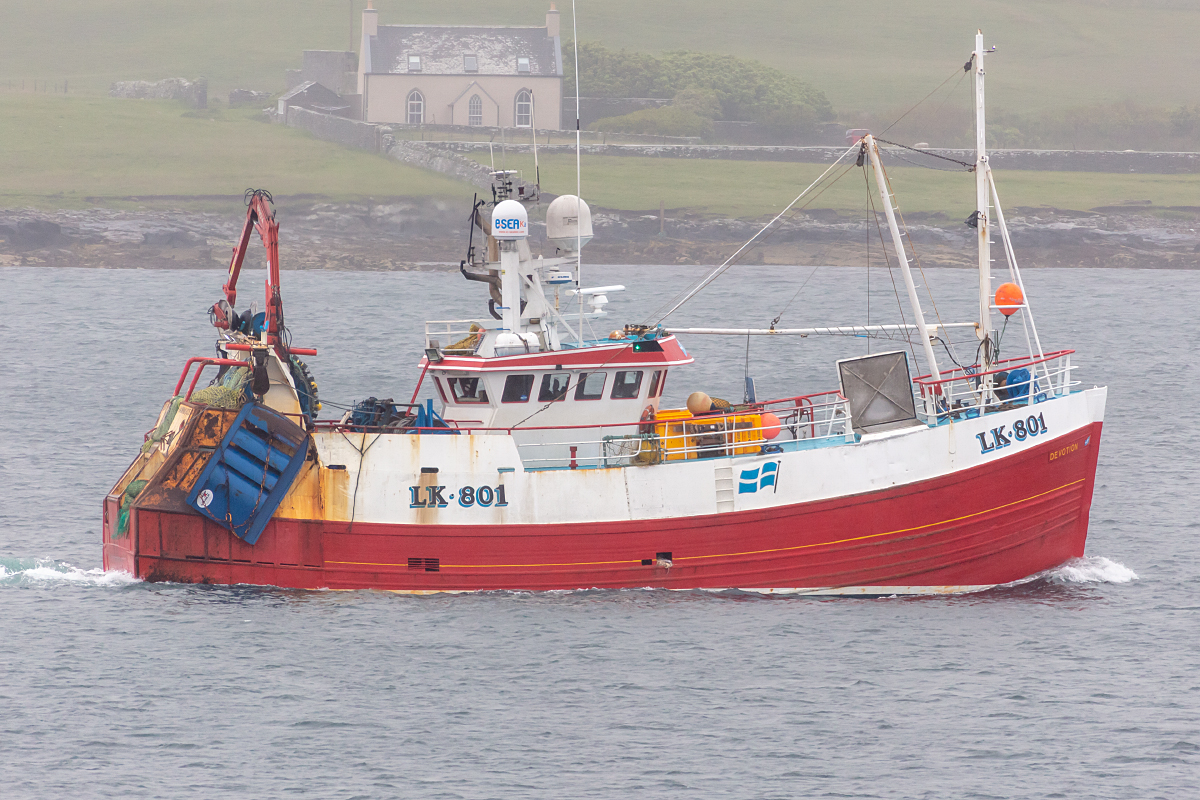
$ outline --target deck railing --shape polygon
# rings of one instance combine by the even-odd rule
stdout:
[[[425,322],[425,348],[435,348],[447,355],[456,356],[473,355],[482,343],[488,326],[499,324],[496,320],[435,320]]]
[[[940,381],[925,375],[913,379],[919,417],[931,424],[949,418],[969,417],[1019,405],[1031,405],[1068,394],[1080,382],[1072,380],[1071,349],[1046,354],[1041,357],[1026,357],[1007,359],[996,362],[991,370],[984,372],[976,366],[943,371]],[[994,387],[991,393],[985,396],[982,378],[987,375],[993,376],[993,384],[1003,375],[1006,380],[1004,385]]]

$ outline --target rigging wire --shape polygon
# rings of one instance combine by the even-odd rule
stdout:
[[[866,323],[869,327],[871,323],[871,319],[870,315],[871,311],[870,302],[871,298],[870,269],[870,247],[871,243],[870,226],[869,216],[865,221],[866,243]],[[864,166],[863,174],[865,184],[867,203],[864,207],[864,215],[868,212],[871,200],[869,182],[866,181],[866,171]],[[867,339],[867,354],[870,355],[870,339]]]
[[[956,67],[954,71],[940,84],[922,99],[912,106],[886,128],[884,129],[883,133],[887,133],[891,129],[942,88],[952,79],[957,75],[965,74],[965,71],[960,68]]]
[[[908,325],[899,293],[887,248],[879,221],[879,214],[875,209],[866,168],[864,165],[863,170],[864,183],[867,188],[867,195],[869,200],[871,216],[874,220],[881,244],[881,250],[885,259],[885,263],[892,286],[902,324]],[[917,364],[915,349],[910,335],[906,329],[904,340],[908,345],[913,358],[913,362]]]
[[[818,264],[810,273],[778,315],[773,318],[769,328],[773,331],[776,325],[800,294],[803,289],[821,267]]]
[[[857,143],[844,152],[815,180],[798,195],[782,210],[714,270],[684,293],[681,299],[674,303],[666,313],[659,315],[657,311],[647,320],[660,323],[710,284],[733,264],[735,260],[796,205],[801,199],[822,182],[846,156],[860,148]],[[843,173],[834,182],[842,177]]]
[[[928,278],[924,272],[918,251],[905,222],[902,211],[896,206],[896,213],[899,218],[910,251],[921,275],[922,280],[939,326],[939,330],[944,331],[943,320],[929,284]],[[888,193],[895,198],[895,193],[886,170],[884,170],[884,176]]]
[[[955,158],[928,151],[875,137],[878,142],[907,150],[931,157],[955,163],[968,168],[964,171],[973,172],[975,168],[974,164]],[[925,166],[918,163],[917,166]],[[961,170],[952,170],[955,171],[963,171]]]

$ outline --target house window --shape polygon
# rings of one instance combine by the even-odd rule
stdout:
[[[478,61],[476,55],[464,55],[464,71],[470,73],[478,72]]]
[[[517,68],[518,74],[530,74],[530,59],[527,57],[519,57],[517,60]]]
[[[533,97],[531,91],[526,89],[521,89],[516,96],[515,113],[515,127],[532,127],[533,105]]]
[[[481,126],[483,123],[482,108],[482,102],[479,95],[473,95],[470,99],[468,105],[468,125],[473,126]]]
[[[424,121],[424,99],[422,94],[418,91],[414,90],[408,95],[407,102],[407,120],[408,124],[422,124]]]
[[[420,55],[408,55],[408,72],[419,72],[422,70],[421,59]]]
[[[509,375],[506,380],[502,396],[502,403],[528,402],[534,379],[534,375]]]
[[[538,402],[551,402],[564,400],[568,389],[570,373],[564,372],[557,372],[544,375],[539,390]]]
[[[488,403],[488,396],[480,377],[463,377],[461,378],[451,378],[447,379],[455,403]]]
[[[638,397],[643,375],[643,371],[618,371],[616,375],[610,397],[614,399],[634,399]]]
[[[575,400],[597,400],[602,399],[606,376],[605,372],[582,373],[577,384],[575,394]]]

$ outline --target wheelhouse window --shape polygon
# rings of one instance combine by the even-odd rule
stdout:
[[[464,55],[464,71],[470,73],[478,72],[478,61],[476,55]]]
[[[482,126],[483,122],[482,109],[482,101],[479,95],[474,95],[469,99],[468,108],[468,126]]]
[[[517,62],[517,70],[518,74],[530,74],[530,58],[526,57],[518,57]]]
[[[502,402],[507,403],[528,402],[533,386],[534,375],[511,375],[507,377],[502,395]]]
[[[606,377],[606,373],[602,372],[582,373],[575,389],[575,400],[602,400]]]
[[[482,380],[478,377],[460,377],[458,378],[448,378],[447,381],[453,398],[456,403],[488,403],[488,396]]]
[[[620,371],[615,374],[615,378],[610,398],[615,399],[634,399],[638,397],[643,375],[643,371]]]
[[[650,385],[648,392],[648,398],[654,398],[660,396],[663,387],[665,383],[665,373],[661,370],[654,370],[652,374]]]
[[[540,386],[538,398],[539,402],[554,402],[564,400],[568,390],[570,373],[564,372],[557,372],[544,375]]]
[[[521,89],[516,96],[515,111],[515,127],[532,127],[533,103],[532,91],[525,89]]]
[[[434,376],[434,383],[443,403],[449,403],[447,396],[440,379]]]
[[[408,55],[408,72],[419,72],[422,70],[421,57],[418,55]]]
[[[425,104],[423,96],[419,91],[414,90],[408,95],[407,102],[407,120],[408,124],[422,124],[424,121],[424,106]]]

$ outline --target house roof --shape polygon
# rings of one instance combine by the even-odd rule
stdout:
[[[546,28],[400,25],[381,25],[370,43],[371,69],[372,73],[407,73],[409,55],[421,56],[421,74],[446,75],[519,75],[517,58],[530,58],[529,76],[562,76],[559,38],[547,36]],[[477,72],[466,72],[464,55],[474,55],[479,63]]]
[[[278,99],[286,102],[297,101],[293,104],[299,104],[298,98],[308,102],[319,102],[336,104],[342,99],[337,93],[314,81],[306,81],[293,88]]]

